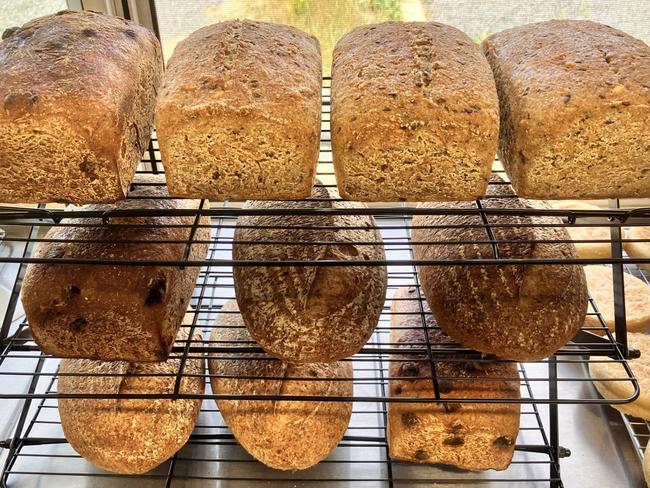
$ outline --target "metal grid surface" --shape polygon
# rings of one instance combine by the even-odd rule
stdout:
[[[561,486],[557,461],[569,452],[559,447],[557,428],[557,405],[563,403],[604,403],[598,396],[588,396],[579,384],[588,380],[581,376],[558,376],[557,364],[563,362],[582,365],[612,357],[627,368],[624,320],[617,344],[591,300],[589,313],[599,317],[600,327],[585,327],[575,339],[549,360],[519,364],[519,377],[511,379],[521,384],[522,424],[513,465],[504,472],[471,473],[387,461],[386,429],[386,403],[398,400],[388,395],[390,361],[400,361],[401,351],[390,342],[391,302],[394,291],[401,286],[419,287],[419,279],[411,241],[412,215],[425,212],[410,204],[379,204],[353,209],[350,213],[374,215],[384,241],[386,260],[364,263],[315,261],[282,263],[263,261],[236,263],[230,257],[236,217],[249,213],[238,203],[213,203],[201,213],[210,216],[211,234],[208,259],[194,262],[185,259],[171,262],[118,262],[125,265],[201,266],[201,270],[191,302],[191,322],[184,322],[182,327],[203,329],[204,342],[190,341],[174,348],[172,354],[184,363],[188,358],[225,352],[223,343],[208,340],[222,304],[234,296],[232,265],[386,265],[388,269],[388,295],[377,329],[368,344],[351,359],[354,370],[354,396],[331,399],[337,401],[354,400],[354,414],[344,441],[328,460],[305,472],[285,473],[269,470],[251,460],[236,444],[217,411],[214,399],[231,397],[211,394],[209,373],[202,374],[207,384],[200,421],[188,445],[166,464],[146,476],[126,477],[101,472],[79,458],[63,439],[56,410],[56,386],[58,359],[42,355],[33,342],[25,319],[14,320],[15,298],[2,324],[3,348],[0,355],[0,379],[6,387],[0,391],[0,399],[24,400],[14,436],[1,443],[9,452],[2,480],[15,486],[56,485],[66,486],[82,476],[88,486],[110,486],[118,478],[121,485],[150,483],[154,486],[197,486],[208,479],[227,482],[226,486],[249,486],[254,479],[277,486],[292,486],[306,481],[334,486],[387,486],[438,481],[452,484],[498,482],[506,485]],[[596,260],[507,260],[494,256],[462,264],[612,264],[615,269],[636,269],[633,263],[645,261],[624,256],[616,234],[622,225],[638,225],[636,217],[648,215],[648,211],[609,210],[587,211],[528,210],[490,210],[489,197],[465,213],[481,216],[486,233],[485,242],[495,249],[508,242],[496,241],[491,230],[499,226],[489,222],[491,215],[554,215],[566,217],[562,225],[611,226],[613,258]],[[44,231],[51,226],[114,225],[113,217],[158,214],[147,210],[127,212],[90,212],[84,209],[8,208],[0,210],[0,225],[25,229],[25,236],[8,238],[24,244],[24,254],[18,258],[0,257],[0,262],[21,262],[13,293],[17,299],[24,270],[37,244],[44,241]],[[324,93],[323,130],[319,169],[320,186],[334,187],[329,128],[329,89],[326,82]],[[423,362],[453,361],[458,352],[472,357],[472,361],[495,361],[458,345],[442,349],[435,343],[422,348]],[[138,173],[163,173],[155,137]],[[297,210],[295,215],[321,215],[345,213],[339,209]],[[401,397],[399,401],[482,401],[468,397],[457,400]],[[558,398],[557,382],[576,383],[576,388],[562,390],[572,392]],[[261,351],[256,344],[238,344],[227,351]],[[244,464],[251,470],[247,478],[231,466]],[[610,380],[636,383],[628,369],[626,375]],[[549,434],[544,430],[542,417],[548,415]],[[634,395],[607,402],[627,403]],[[194,229],[198,221],[196,211],[185,211],[194,216]],[[460,264],[452,262],[426,262],[426,264]],[[426,330],[425,316],[421,314],[421,326]],[[183,394],[171,394],[172,398],[191,397]],[[505,176],[497,165],[495,173]],[[505,183],[494,182],[491,189]]]

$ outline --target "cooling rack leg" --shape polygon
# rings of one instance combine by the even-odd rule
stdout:
[[[551,488],[562,488],[563,485],[560,478],[560,470],[559,461],[560,457],[559,430],[558,403],[553,401],[558,399],[557,366],[557,357],[554,355],[548,359],[549,377],[549,398],[551,401],[549,404],[549,419],[551,459],[550,470]]]
[[[15,454],[20,437],[21,438],[23,429],[30,409],[32,400],[28,398],[24,402],[21,414],[14,430],[14,435],[9,448],[8,451],[6,460],[2,470],[1,487],[7,487],[8,474],[15,461]],[[41,356],[38,361],[33,375],[30,384],[28,392],[29,395],[33,394],[36,389],[44,363],[44,358]]]
[[[8,337],[9,331],[13,318],[20,293],[24,276],[27,266],[25,263],[21,263],[17,272],[10,298],[5,314],[0,331],[0,340],[4,340]],[[25,244],[22,254],[22,258],[31,257],[34,246],[32,239],[36,238],[38,233],[38,227],[32,225],[30,228],[28,240]],[[45,205],[39,203],[38,208],[45,208]],[[0,364],[1,364],[4,358],[0,358]]]
[[[622,263],[616,263],[612,265],[613,279],[614,306],[615,322],[616,340],[620,345],[623,357],[628,358],[628,347],[626,325],[624,282],[624,271]],[[621,226],[620,228],[620,221],[618,226],[614,225],[610,226],[612,258],[622,259]],[[610,208],[618,209],[620,207],[618,199],[614,200],[610,200]]]

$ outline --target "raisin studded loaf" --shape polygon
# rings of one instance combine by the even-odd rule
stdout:
[[[398,288],[393,297],[391,341],[402,352],[391,355],[390,370],[390,396],[399,397],[435,398],[430,366],[426,354],[408,353],[411,348],[426,349],[426,344],[421,313],[424,313],[437,376],[447,378],[438,380],[441,398],[502,400],[495,403],[388,403],[388,435],[390,458],[420,463],[445,464],[468,470],[507,469],[512,459],[519,427],[519,404],[505,402],[520,399],[518,368],[516,363],[479,361],[461,353],[440,353],[440,349],[456,347],[450,338],[438,328],[426,303],[419,304],[416,287]]]
[[[72,264],[32,264],[28,265],[22,290],[22,301],[32,334],[40,349],[47,354],[65,357],[137,362],[166,360],[192,294],[199,271],[198,267]],[[112,260],[163,260],[177,261],[182,260],[194,215],[166,217],[113,217],[108,225],[102,225],[100,218],[62,221],[62,225],[51,228],[45,236],[53,242],[44,242],[37,249],[34,257],[51,259],[70,258]],[[164,186],[136,186],[127,199],[112,205],[92,205],[89,210],[129,209],[196,209],[199,201],[170,199]],[[194,238],[205,242],[192,244],[189,260],[203,260],[207,253],[208,228],[198,228]],[[179,243],[155,243],[162,240],[175,240]],[[205,216],[201,223],[209,224]]]

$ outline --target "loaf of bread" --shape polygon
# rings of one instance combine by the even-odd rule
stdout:
[[[569,225],[566,229],[575,246],[577,255],[583,259],[611,259],[612,255],[611,234],[611,230],[609,226],[598,227],[575,225]],[[552,208],[560,210],[602,210],[598,206],[572,201],[558,201],[550,202]],[[625,238],[626,231],[621,229],[622,238]],[[580,223],[583,224],[587,222],[581,218]],[[586,241],[601,241],[599,242],[584,242]]]
[[[0,98],[3,108],[0,112],[0,202],[36,203],[59,202],[89,203],[115,202],[126,195],[137,166],[150,139],[156,95],[162,71],[162,61],[160,45],[154,34],[138,24],[126,20],[97,13],[68,10],[33,20],[20,27],[5,31],[0,47]]]
[[[363,347],[376,327],[383,307],[387,285],[387,271],[385,266],[348,265],[341,266],[247,266],[234,268],[234,285],[241,313],[251,335],[269,354],[285,361],[299,363],[336,361],[354,354]],[[383,241],[372,216],[336,215],[323,214],[304,216],[288,215],[244,216],[238,217],[233,242],[233,259],[240,260],[286,261],[291,260],[385,260]],[[247,202],[245,209],[354,208],[356,204],[332,200],[339,195],[323,187],[314,187],[311,200],[303,202],[277,202],[261,201]]]
[[[453,27],[434,22],[389,22],[358,27],[343,37],[334,50],[332,71],[331,110],[333,160],[339,189],[343,198],[364,201],[392,201],[473,200],[485,194],[496,151],[499,127],[498,102],[494,80],[489,65],[480,50],[468,36]]]
[[[650,49],[645,43],[609,26],[587,21],[554,20],[516,27],[490,36],[483,44],[484,51],[493,69],[500,101],[501,125],[499,155],[519,196],[542,199],[650,197],[650,106]]]
[[[440,327],[453,339],[468,347],[507,359],[536,360],[546,357],[573,338],[584,322],[587,309],[587,291],[584,272],[581,265],[562,264],[542,265],[525,264],[511,265],[423,265],[418,267],[422,289]],[[494,248],[489,244],[454,244],[454,241],[484,242],[491,238],[479,214],[460,215],[424,215],[414,217],[412,234],[415,258],[421,260],[495,259]],[[510,215],[487,215],[496,241],[512,241],[496,245],[499,257],[505,259],[576,259],[577,255],[571,243],[538,242],[570,239],[559,218]],[[508,209],[550,208],[544,204],[515,198],[507,185],[495,185],[500,195],[483,201],[484,208]],[[437,209],[464,209],[477,208],[474,202],[457,202],[452,204],[424,203],[420,208]],[[419,245],[418,242],[438,242],[448,242],[443,245]],[[559,227],[530,227],[539,224]],[[441,226],[428,229],[422,226]]]
[[[650,259],[650,226],[633,226],[627,232],[625,237],[631,241],[623,244],[625,251],[631,258]],[[642,263],[637,266],[650,274],[650,263]]]
[[[601,319],[611,331],[615,333],[614,278],[612,268],[607,266],[595,265],[584,266],[588,291],[596,306],[600,315],[588,314],[585,320],[585,325],[592,327],[602,328]],[[650,287],[643,280],[628,273],[624,273],[625,317],[626,329],[628,333],[643,333],[650,330]],[[595,331],[600,333],[603,329]]]
[[[388,441],[390,458],[419,463],[444,464],[470,470],[506,469],[512,460],[519,428],[519,404],[504,402],[520,399],[519,377],[517,363],[477,361],[470,356],[442,351],[456,346],[444,332],[439,329],[426,303],[419,304],[416,287],[398,288],[393,297],[390,342],[400,350],[400,354],[393,354],[389,363],[390,393],[392,397],[435,398],[431,367],[426,354],[409,353],[410,348],[426,349],[422,314],[423,310],[429,339],[434,356],[436,376],[446,378],[438,381],[441,399],[472,399],[501,400],[505,403],[388,403]]]
[[[244,20],[223,22],[201,28],[179,43],[168,63],[156,111],[157,133],[170,193],[175,196],[209,198],[216,200],[278,199],[299,199],[309,196],[314,179],[319,150],[322,66],[318,41],[314,37],[289,26]]]
[[[185,444],[193,430],[200,410],[201,399],[168,399],[146,398],[137,399],[113,398],[72,398],[58,400],[61,423],[66,438],[74,450],[95,465],[110,471],[129,474],[137,474],[149,471],[167,460]],[[58,389],[59,394],[94,395],[134,395],[173,394],[180,363],[179,357],[164,362],[152,363],[106,362],[81,359],[62,359],[59,370]],[[205,361],[194,354],[185,364],[179,392],[188,395],[202,395],[204,391]],[[188,329],[181,329],[177,337],[178,345],[183,345],[188,336]],[[201,341],[201,334],[196,330],[192,340]]]
[[[255,458],[271,468],[283,470],[294,470],[305,469],[316,464],[327,457],[337,446],[347,429],[352,410],[352,401],[327,401],[328,396],[351,397],[353,393],[353,372],[351,362],[318,363],[297,365],[284,363],[271,358],[266,353],[247,353],[229,352],[211,355],[208,362],[213,392],[217,395],[251,395],[314,396],[314,400],[233,400],[217,399],[217,404],[225,421],[239,443]],[[245,327],[235,301],[231,300],[224,305],[209,339],[218,347],[250,347],[256,345]]]
[[[43,353],[64,357],[140,362],[166,360],[193,291],[199,267],[180,268],[168,266],[61,264],[30,264],[27,269],[22,290],[22,301],[32,334]],[[105,225],[100,218],[67,220],[49,230],[45,237],[56,241],[41,243],[34,257],[50,259],[67,258],[117,260],[181,260],[195,216],[171,217],[114,217]],[[198,207],[198,201],[169,199],[164,186],[136,186],[127,199],[112,205],[93,205],[86,207],[91,210],[130,209],[192,209]],[[189,260],[200,260],[206,258],[210,229],[199,228],[194,238],[205,242],[192,244]],[[179,243],[155,243],[162,240],[179,240]],[[115,242],[125,240],[140,241],[135,243]],[[69,226],[74,223],[87,226]],[[208,224],[205,217],[201,223]]]
[[[612,407],[628,415],[650,420],[650,336],[640,333],[628,333],[628,342],[630,346],[639,350],[641,354],[639,358],[627,360],[627,362],[639,384],[640,394],[635,400],[629,403],[612,404]],[[605,400],[620,400],[633,397],[635,388],[632,380],[627,380],[629,376],[621,361],[605,357],[589,361],[589,373],[595,387]]]

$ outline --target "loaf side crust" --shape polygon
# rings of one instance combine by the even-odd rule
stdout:
[[[388,403],[388,441],[390,458],[411,462],[450,465],[467,470],[506,469],[512,460],[520,421],[519,405],[515,403]],[[477,362],[466,356],[467,362],[462,362],[463,354],[438,354],[435,363],[436,376],[451,378],[439,380],[441,398],[466,399],[470,398],[516,400],[520,398],[518,367],[514,362]],[[415,287],[401,287],[393,295],[390,342],[400,349],[421,348],[426,345],[420,312],[424,314],[433,355],[441,348],[453,347],[454,343],[437,325],[427,304],[423,302],[421,311]],[[397,397],[435,398],[430,364],[425,354],[392,354],[389,369],[390,396]]]
[[[278,199],[298,199],[308,197],[314,181],[320,140],[321,86],[322,67],[318,41],[313,37],[292,27],[244,20],[223,22],[199,29],[178,45],[169,61],[156,111],[157,132],[170,192],[174,196],[210,198],[214,200]]]
[[[333,57],[332,78],[332,142],[334,163],[339,190],[344,198],[363,201],[391,201],[470,200],[478,198],[485,193],[497,145],[499,125],[498,104],[495,85],[490,68],[480,50],[468,36],[453,27],[434,22],[389,22],[381,24],[358,27],[343,37],[336,46]]]
[[[166,360],[192,294],[199,271],[198,267],[179,268],[166,266],[46,264],[30,264],[27,269],[22,290],[22,301],[32,334],[40,349],[47,354],[64,357],[140,362]],[[128,217],[112,218],[109,225],[101,226],[101,219],[79,219],[74,223],[93,224],[93,227],[52,227],[45,236],[58,242],[44,242],[36,249],[35,258],[59,258],[153,260],[181,260],[185,249],[185,244],[154,244],[155,240],[188,240],[190,227],[169,227],[175,225],[192,225],[194,216],[178,217]],[[91,206],[87,208],[109,210],[113,208],[196,209],[199,201],[169,199],[164,186],[138,186],[129,194],[132,198],[113,205]],[[205,258],[208,246],[204,243],[192,245],[189,260],[201,260]],[[210,238],[209,228],[199,228],[194,239],[206,241]],[[69,242],[74,239],[106,242],[98,243]],[[143,241],[134,243],[113,243],[118,240]],[[133,224],[155,226],[137,228]],[[208,218],[204,217],[201,224],[209,224]]]
[[[300,363],[336,361],[355,354],[363,347],[376,327],[384,303],[387,285],[387,271],[385,266],[305,266],[296,267],[250,266],[234,268],[234,287],[243,318],[253,338],[270,354],[285,361]],[[382,238],[372,216],[334,215],[302,216],[269,216],[239,216],[233,242],[233,259],[238,260],[341,260],[385,260]],[[339,195],[323,187],[314,187],[311,200],[302,202],[271,202],[265,201],[247,202],[246,209],[352,208],[360,204],[332,200]],[[267,242],[279,242],[273,246]],[[356,230],[347,227],[362,227]]]
[[[301,401],[291,400],[217,400],[217,404],[224,419],[240,444],[256,459],[273,469],[290,470],[305,469],[316,464],[327,457],[337,446],[347,429],[352,410],[352,402],[326,401],[328,396],[353,396],[353,372],[351,362],[318,363],[297,365],[284,363],[264,353],[219,353],[210,356],[208,363],[213,392],[218,395],[260,395],[313,396],[314,400]],[[246,347],[255,344],[244,325],[235,300],[230,300],[223,307],[209,339],[220,347]],[[303,380],[294,380],[285,378],[306,378]],[[233,356],[237,359],[224,359]]]
[[[200,410],[201,399],[114,399],[73,398],[57,400],[62,427],[66,438],[75,451],[97,466],[117,473],[138,474],[147,472],[164,462],[184,446],[193,430]],[[171,394],[174,390],[176,375],[180,366],[180,359],[170,359],[164,362],[150,363],[106,362],[82,359],[62,359],[57,391],[61,394],[84,394],[89,395],[112,394]],[[205,359],[194,357],[187,360],[184,367],[185,374],[180,383],[180,394],[203,395],[205,386],[204,377]],[[188,330],[181,329],[177,337],[178,345],[184,345],[184,341],[188,336]],[[193,340],[201,342],[202,338],[198,329],[193,336]],[[140,376],[123,376],[127,374]]]
[[[453,339],[468,347],[507,359],[536,360],[547,357],[574,337],[584,322],[587,309],[587,288],[582,266],[565,264],[526,264],[510,265],[418,266],[423,291],[440,327]],[[414,217],[412,234],[415,258],[419,260],[494,259],[494,252],[489,244],[453,244],[454,241],[485,241],[489,238],[480,215],[423,215]],[[554,217],[539,217],[492,215],[487,217],[496,240],[515,242],[498,244],[499,256],[505,259],[577,259],[575,248],[571,243],[558,244],[539,242],[570,240],[560,220]],[[484,200],[483,208],[540,208],[543,203],[514,198],[511,189],[505,185],[499,185],[494,197]],[[421,204],[421,208],[439,209],[458,208],[477,208],[473,202],[456,202],[451,204],[439,203]],[[438,246],[417,244],[417,242],[453,241],[452,243]],[[417,226],[461,226],[461,227],[424,229]],[[530,227],[531,224],[557,225],[559,227]]]
[[[650,197],[650,147],[646,142],[650,137],[650,48],[642,41],[611,27],[589,21],[554,20],[517,27],[492,35],[483,42],[483,49],[493,69],[500,101],[501,123],[499,155],[519,196],[540,199]]]
[[[30,203],[53,202],[92,203],[113,202],[125,196],[138,164],[148,144],[152,128],[156,94],[162,71],[162,57],[159,43],[154,34],[138,24],[122,19],[92,12],[63,11],[56,14],[32,20],[10,34],[0,45],[0,98],[4,110],[0,110],[0,198],[4,202]]]

